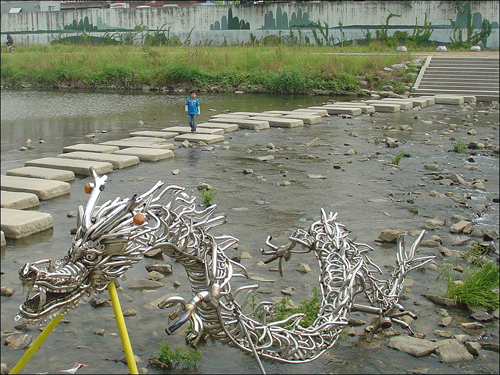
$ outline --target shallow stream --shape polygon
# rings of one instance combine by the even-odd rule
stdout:
[[[264,299],[282,295],[279,291],[291,286],[296,289],[291,298],[297,304],[309,297],[319,278],[313,254],[294,257],[284,265],[284,279],[270,269],[278,265],[257,266],[267,236],[272,235],[274,244],[282,245],[295,228],[306,228],[319,217],[320,209],[339,213],[338,219],[352,232],[352,238],[375,247],[371,259],[384,269],[386,278],[395,259],[396,245],[373,242],[383,229],[401,229],[413,233],[406,243],[410,244],[428,219],[434,216],[448,224],[429,233],[439,235],[448,249],[464,251],[467,245],[454,245],[457,236],[448,232],[452,214],[463,215],[486,230],[498,228],[498,154],[479,152],[452,153],[452,139],[476,139],[498,145],[498,110],[492,112],[485,103],[470,106],[439,105],[395,113],[379,113],[348,118],[328,117],[319,124],[290,129],[271,128],[260,132],[243,130],[225,134],[227,143],[208,147],[179,148],[175,141],[174,159],[113,171],[99,202],[147,191],[158,180],[185,187],[198,196],[197,185],[204,181],[219,191],[214,200],[219,211],[227,214],[227,223],[214,229],[214,234],[231,234],[240,240],[238,248],[230,251],[230,258],[247,251],[253,258],[241,260],[251,275],[276,281],[262,283],[262,288],[273,293],[260,295]],[[24,166],[25,161],[61,154],[64,146],[126,138],[132,130],[160,130],[168,126],[187,125],[183,103],[187,95],[178,94],[16,90],[1,90],[1,172]],[[94,308],[87,304],[68,314],[24,368],[22,373],[52,372],[70,367],[77,361],[91,366],[80,369],[77,373],[129,373],[125,363],[113,361],[124,357],[111,306]],[[365,327],[356,327],[356,337],[343,337],[330,351],[314,362],[300,365],[263,363],[267,373],[406,373],[416,369],[428,369],[428,373],[498,373],[498,353],[482,350],[481,357],[468,362],[443,364],[435,354],[420,358],[387,347],[387,339],[376,339],[371,347],[362,344],[359,337]],[[82,186],[90,179],[78,177],[71,184],[71,194],[40,203],[38,211],[50,213],[54,220],[54,229],[20,240],[8,240],[1,252],[2,285],[14,289],[14,296],[1,299],[1,330],[15,331],[17,308],[25,300],[16,269],[27,262],[46,258],[61,259],[71,245],[70,230],[76,226],[76,219],[67,215],[88,202]],[[145,278],[148,273],[144,266],[159,261],[147,258],[128,271],[119,293],[122,310],[135,309],[138,315],[125,318],[134,352],[142,360],[137,367],[146,367],[148,359],[157,354],[157,344],[165,338],[172,347],[185,345],[182,329],[171,337],[165,334],[167,312],[150,303],[165,295],[177,294],[190,299],[189,284],[181,266],[173,263],[173,274],[162,279],[164,287],[151,291],[130,290],[126,285],[132,278]],[[444,294],[444,282],[438,278],[444,258],[436,248],[420,247],[421,255],[437,255],[437,269],[412,272],[408,277],[402,303],[421,317],[412,323],[413,329],[432,339],[439,319],[434,310],[439,307],[422,297],[421,293]],[[198,121],[202,122],[223,111],[241,111],[290,110],[323,104],[335,98],[308,96],[281,97],[268,95],[207,94],[199,93],[202,113]],[[194,369],[159,370],[149,367],[149,373],[259,373],[259,367],[252,357],[218,343],[209,342],[198,346],[204,356]],[[445,171],[457,172],[469,183],[477,179],[484,182],[485,190],[474,189],[469,185],[445,185],[423,165],[436,163]],[[24,353],[3,346],[0,360],[12,368]],[[442,194],[449,192],[468,196],[468,203],[461,204],[445,196],[431,197],[433,189]],[[468,320],[463,311],[454,310],[453,331],[460,333],[459,322]],[[388,165],[400,149],[407,153],[398,166]],[[304,275],[295,271],[299,263],[308,263],[314,270]],[[485,332],[495,331],[498,342],[498,320],[486,324]],[[388,137],[398,139],[399,148],[388,148],[384,141]],[[354,317],[370,323],[371,316],[355,312]],[[263,162],[254,159],[272,153],[274,160]],[[30,138],[35,149],[19,151]],[[320,138],[319,147],[305,146],[314,138]],[[472,124],[478,136],[466,135]],[[425,140],[435,140],[438,145],[423,145]],[[398,130],[403,125],[410,125],[412,130]],[[291,182],[289,186],[276,186],[286,180]],[[244,174],[243,169],[252,169],[254,173]],[[351,149],[357,152],[353,155],[344,155]],[[181,285],[174,289],[173,281],[179,281]],[[320,180],[308,175],[323,175]],[[93,333],[103,329],[103,336]],[[38,335],[37,327],[30,334]]]

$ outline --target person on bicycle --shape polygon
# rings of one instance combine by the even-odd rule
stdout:
[[[5,44],[9,47],[11,47],[12,46],[14,42],[12,36],[9,34],[7,34],[7,40]]]

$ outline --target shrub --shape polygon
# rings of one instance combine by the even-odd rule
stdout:
[[[196,349],[187,349],[182,351],[178,348],[176,348],[172,351],[166,340],[162,340],[158,345],[159,353],[158,359],[162,367],[170,368],[174,368],[179,365],[183,365],[183,367],[187,367],[196,366],[197,362],[201,359],[202,355],[200,351]]]
[[[290,94],[309,93],[311,89],[311,81],[301,72],[294,68],[289,69],[284,69],[279,73],[271,77],[267,83],[268,90],[273,93]]]

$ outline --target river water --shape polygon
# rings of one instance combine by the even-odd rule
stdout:
[[[466,245],[453,245],[454,237],[447,231],[452,214],[464,215],[486,230],[498,228],[498,204],[491,203],[498,195],[498,156],[478,152],[473,155],[452,153],[451,138],[467,140],[466,130],[472,121],[479,138],[498,145],[498,111],[493,115],[487,105],[479,103],[471,107],[437,105],[419,110],[358,116],[348,120],[332,116],[320,124],[291,129],[272,128],[261,132],[242,130],[226,134],[227,147],[175,148],[173,160],[150,163],[111,172],[100,201],[146,192],[158,179],[185,187],[198,196],[196,187],[201,181],[210,184],[219,191],[213,202],[227,215],[228,222],[214,231],[235,236],[240,240],[238,248],[229,250],[231,257],[247,251],[253,258],[242,260],[249,273],[275,282],[263,282],[262,288],[274,293],[261,298],[280,296],[280,290],[293,286],[295,291],[292,297],[296,304],[309,296],[319,277],[311,254],[293,258],[285,264],[283,280],[267,266],[257,266],[267,236],[272,234],[274,243],[283,245],[294,228],[306,228],[319,217],[320,208],[339,213],[338,219],[352,232],[352,238],[375,247],[372,259],[388,273],[389,265],[394,264],[396,244],[375,244],[378,234],[385,229],[402,229],[416,234],[431,216],[448,222],[447,226],[433,233],[443,238],[443,246],[464,252]],[[81,91],[1,90],[1,172],[24,166],[25,161],[61,154],[64,146],[126,138],[132,130],[158,130],[187,123],[183,103],[188,94],[94,92]],[[124,357],[111,307],[94,308],[87,304],[68,314],[24,368],[23,373],[50,372],[71,367],[77,361],[91,366],[80,369],[78,373],[129,373],[126,364],[114,361]],[[434,355],[419,358],[388,348],[385,339],[374,340],[374,345],[367,347],[358,339],[364,327],[357,327],[355,337],[343,337],[330,351],[314,362],[300,365],[263,363],[267,373],[402,373],[425,368],[431,373],[498,373],[498,353],[482,351],[481,357],[467,362],[444,364]],[[87,202],[82,186],[90,179],[78,177],[71,184],[71,194],[48,201],[41,201],[38,210],[53,215],[54,229],[20,240],[8,240],[2,251],[2,284],[15,290],[13,297],[2,297],[1,312],[2,331],[14,331],[16,311],[23,300],[22,286],[17,276],[17,269],[26,262],[45,258],[58,259],[65,255],[71,243],[70,230],[76,226],[76,220],[68,214]],[[156,355],[158,342],[166,338],[171,347],[184,346],[183,330],[166,337],[167,313],[150,303],[163,296],[177,294],[190,299],[189,284],[180,265],[173,263],[173,274],[162,279],[164,287],[151,291],[134,290],[126,287],[130,279],[147,277],[145,266],[159,261],[145,259],[128,271],[119,293],[122,309],[135,309],[138,315],[125,318],[134,352],[142,360],[137,367],[146,367],[148,358]],[[289,110],[324,104],[328,99],[346,100],[346,98],[199,93],[202,122],[223,111],[242,111]],[[435,248],[422,247],[422,255],[437,255],[437,270],[415,271],[408,276],[403,303],[422,317],[411,324],[414,330],[433,340],[439,318],[434,310],[438,307],[422,297],[421,293],[443,294],[443,282],[438,277],[443,258]],[[203,357],[194,369],[159,370],[149,367],[150,373],[259,373],[259,367],[252,357],[216,342],[199,345]],[[459,173],[469,182],[476,178],[484,181],[485,190],[474,190],[467,186],[444,186],[422,165],[436,163],[444,170]],[[445,197],[430,197],[430,190],[466,194],[471,203],[461,205]],[[24,352],[2,347],[2,362],[12,368]],[[454,310],[452,332],[461,334],[460,322],[468,321],[465,312]],[[398,168],[388,165],[400,148],[409,153]],[[274,161],[256,162],[256,156],[269,155],[269,143],[275,144]],[[298,263],[310,264],[314,270],[304,276],[295,271]],[[383,140],[389,136],[398,139],[400,147],[396,149],[387,148]],[[317,137],[321,139],[320,147],[307,147],[306,143]],[[498,331],[498,320],[485,327],[487,332]],[[464,169],[471,156],[478,170]],[[412,125],[413,131],[394,131],[403,124]],[[370,322],[370,316],[356,312],[353,317]],[[423,140],[437,140],[438,146],[423,146]],[[29,138],[35,148],[20,151]],[[323,175],[325,179],[312,179],[307,175]],[[292,182],[289,186],[276,186],[285,180]],[[357,151],[355,155],[343,155],[350,149]],[[450,124],[458,124],[454,133],[450,131]],[[252,174],[243,174],[243,169],[254,169]],[[38,330],[34,327],[30,333],[37,337]],[[173,288],[173,281],[181,282],[179,287]],[[104,336],[93,333],[104,329]],[[477,336],[486,332],[470,333]]]

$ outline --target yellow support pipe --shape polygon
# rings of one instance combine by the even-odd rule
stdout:
[[[38,349],[45,340],[50,334],[60,321],[65,315],[65,313],[55,318],[49,322],[42,332],[33,343],[26,351],[22,357],[9,373],[10,374],[18,374]]]
[[[118,296],[116,288],[114,281],[111,281],[108,285],[108,290],[111,300],[116,321],[118,326],[119,333],[121,338],[123,348],[127,362],[128,367],[130,374],[138,374],[138,371],[127,331]]]

